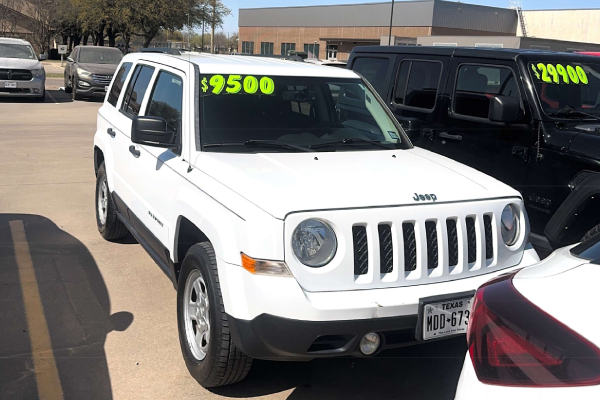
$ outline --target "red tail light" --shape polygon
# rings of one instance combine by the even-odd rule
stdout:
[[[502,276],[484,285],[477,291],[471,315],[467,337],[470,356],[479,380],[489,385],[549,387],[595,385],[600,383],[600,349],[540,309],[521,295],[512,284],[513,275]]]

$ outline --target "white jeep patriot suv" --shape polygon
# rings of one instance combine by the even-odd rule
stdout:
[[[143,53],[126,55],[120,65],[98,115],[94,144],[97,226],[104,239],[115,240],[131,232],[177,287],[179,337],[186,366],[201,385],[208,387],[233,383],[247,376],[252,358],[301,360],[344,355],[370,356],[389,348],[465,333],[474,289],[495,275],[535,263],[540,260],[528,241],[529,227],[520,194],[497,180],[446,158],[414,147],[372,87],[356,73],[347,70],[265,58],[188,54],[181,56]]]

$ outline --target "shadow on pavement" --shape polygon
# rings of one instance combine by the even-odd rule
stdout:
[[[235,385],[211,389],[214,394],[235,398],[256,397],[276,393],[295,388],[287,400],[327,399],[360,400],[369,399],[436,400],[453,399],[467,348],[464,336],[456,338],[387,351],[374,358],[345,358],[319,359],[308,362],[270,362],[255,360],[250,373],[245,380]]]
[[[128,328],[133,320],[133,314],[126,312],[119,312],[111,315],[109,296],[103,279],[93,258],[85,246],[75,238],[57,227],[51,220],[37,215],[15,214],[0,214],[0,399],[38,399],[36,377],[32,361],[30,335],[25,312],[19,272],[20,267],[16,259],[10,221],[22,221],[37,282],[60,380],[65,399],[113,399],[104,347],[107,334],[114,330],[122,331]]]

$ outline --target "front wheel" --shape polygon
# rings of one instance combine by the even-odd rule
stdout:
[[[187,253],[182,265],[178,283],[177,300],[178,325],[180,344],[183,356],[190,374],[204,387],[213,387],[231,384],[239,381],[245,378],[251,368],[252,360],[236,347],[231,338],[220,288],[215,254],[212,245],[206,241],[192,246]]]
[[[70,94],[71,94],[72,90],[72,87],[70,85],[70,81],[65,74],[64,83],[64,89],[65,93]]]

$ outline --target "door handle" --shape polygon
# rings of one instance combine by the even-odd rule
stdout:
[[[107,131],[108,135],[109,135],[114,138],[116,134],[116,133],[112,128],[108,128]]]
[[[141,154],[141,153],[134,145],[130,145],[129,148],[130,153],[134,155],[134,157],[138,158]]]
[[[439,137],[445,139],[456,141],[461,141],[462,139],[462,135],[453,135],[446,132],[441,132],[440,134],[439,132]]]

